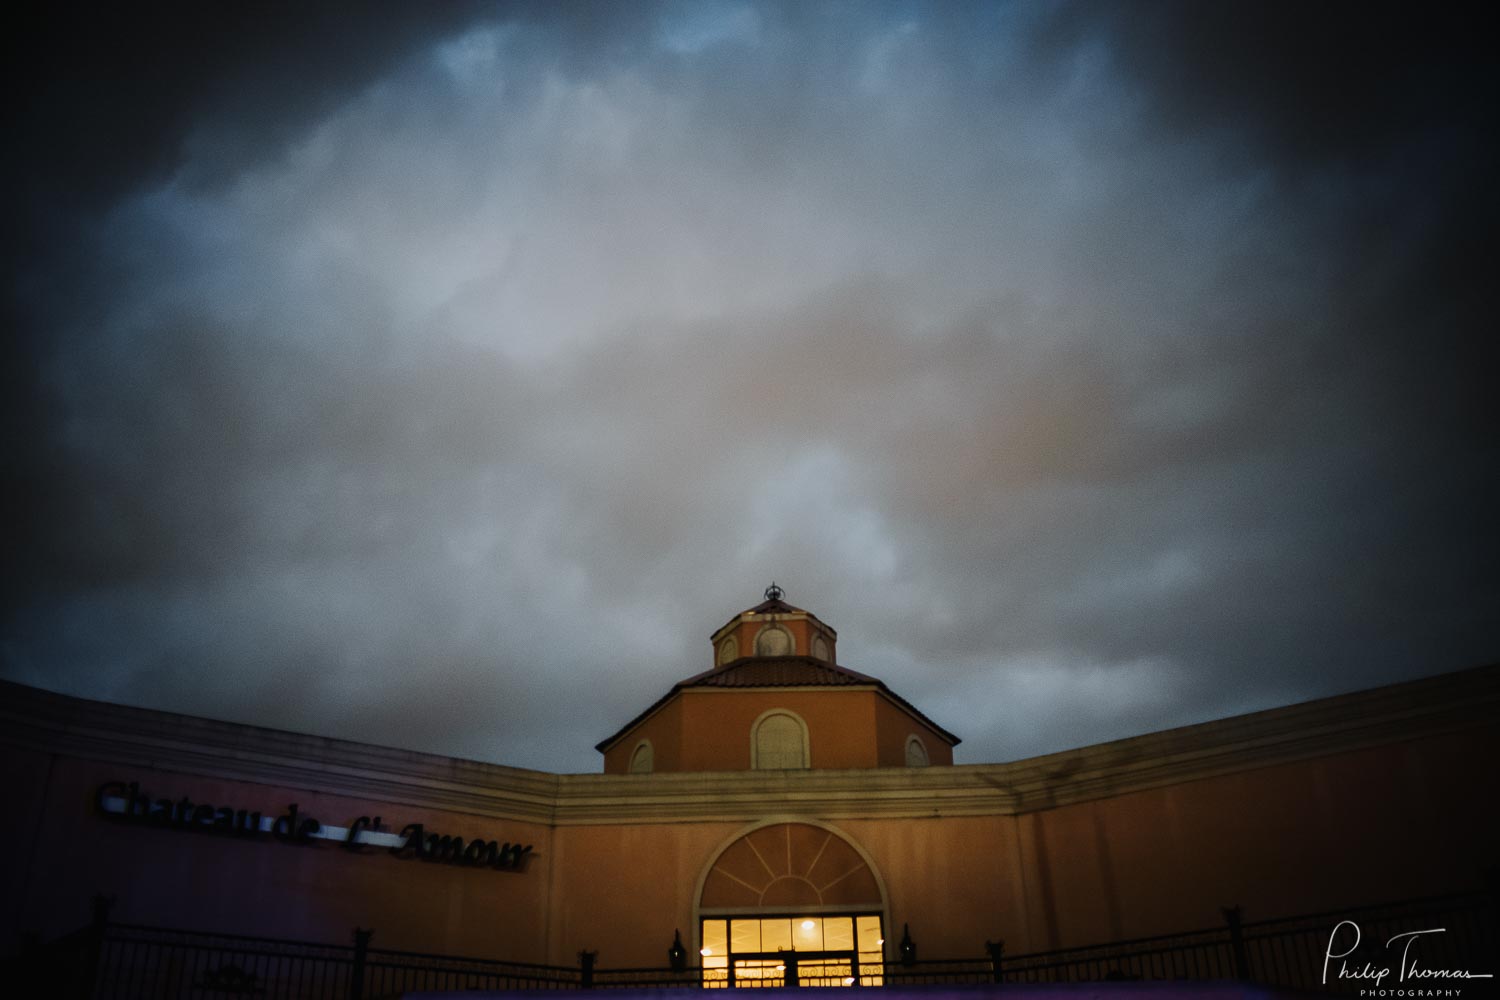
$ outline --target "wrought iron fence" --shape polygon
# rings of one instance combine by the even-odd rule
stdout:
[[[266,1000],[300,1000],[304,998],[346,998],[353,995],[357,951],[354,947],[123,925],[109,925],[102,938],[94,1000],[134,1000],[138,998],[215,998],[223,996],[257,997]]]
[[[411,991],[665,989],[725,986],[722,968],[595,968],[595,952],[582,952],[578,966],[557,966],[369,947],[372,932],[356,929],[350,946],[108,923],[106,906],[96,906],[93,924],[18,959],[10,981],[40,985],[43,995],[92,1000],[216,1000],[248,996],[265,1000],[387,1000]],[[1242,924],[1238,909],[1224,910],[1225,924],[1204,930],[1018,955],[1005,955],[1002,944],[986,943],[987,957],[860,964],[852,985],[883,986],[1099,982],[1113,980],[1244,980],[1271,987],[1356,993],[1372,983],[1338,976],[1335,963],[1324,980],[1326,955],[1352,948],[1356,927],[1367,951],[1405,934],[1421,932],[1422,967],[1497,971],[1479,966],[1500,955],[1495,894],[1471,893]]]
[[[1104,944],[1003,957],[999,964],[1001,981],[1008,983],[1064,983],[1121,980],[1230,980],[1243,978],[1235,964],[1232,925],[1194,932],[1124,940]]]
[[[393,996],[409,991],[526,990],[577,989],[581,986],[581,969],[575,968],[380,949],[367,949],[363,962],[363,1000]]]
[[[579,989],[580,969],[461,956],[369,948],[370,932],[356,930],[353,947],[125,925],[109,925],[103,933],[96,984],[90,1000],[136,1000],[170,998],[213,1000],[236,995],[270,1000],[377,1000],[416,991]]]
[[[668,967],[597,969],[592,971],[592,980],[588,987],[596,989],[659,989],[698,988],[704,985],[703,970],[697,967],[688,967],[678,970]],[[712,973],[722,970],[708,970]]]
[[[1366,957],[1373,955],[1393,971],[1381,987],[1398,987],[1398,964],[1418,959],[1421,970],[1466,969],[1478,973],[1500,973],[1494,965],[1480,968],[1481,963],[1500,963],[1500,922],[1494,893],[1476,893],[1459,896],[1439,897],[1244,924],[1242,930],[1249,979],[1265,985],[1293,989],[1326,989],[1355,995],[1374,986],[1368,979],[1339,977],[1340,960],[1325,961],[1326,955],[1351,951],[1358,934]],[[1467,984],[1409,979],[1405,985],[1450,986]],[[1403,956],[1405,937],[1421,932],[1419,942],[1413,940],[1413,951]]]
[[[1495,895],[1486,891],[1368,906],[1243,924],[1238,908],[1224,910],[1225,925],[1194,932],[1128,940],[1094,946],[1003,957],[993,949],[996,981],[1011,983],[1059,983],[1122,980],[1244,980],[1271,987],[1359,994],[1373,985],[1367,980],[1339,977],[1337,960],[1324,964],[1329,952],[1338,955],[1353,948],[1356,932],[1362,936],[1366,955],[1377,954],[1394,969],[1399,956],[1385,944],[1416,932],[1435,932],[1422,935],[1422,967],[1494,972],[1473,967],[1500,954]],[[1394,970],[1384,986],[1392,987],[1397,975]]]
[[[955,985],[994,982],[994,965],[992,959],[957,959],[953,960],[916,960],[905,962],[886,962],[883,979],[885,985],[900,986]]]

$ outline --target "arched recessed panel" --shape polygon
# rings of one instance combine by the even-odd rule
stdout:
[[[758,770],[806,769],[811,765],[807,725],[800,717],[787,710],[771,710],[755,721],[751,732],[752,768]]]
[[[727,665],[739,657],[738,639],[732,635],[722,641],[718,648],[717,662],[719,666]]]
[[[654,769],[654,750],[652,744],[648,741],[642,741],[634,750],[631,757],[629,767],[630,773],[651,773]]]
[[[755,644],[755,651],[757,656],[786,656],[795,653],[795,645],[791,633],[782,626],[773,624],[764,626],[756,635]]]
[[[905,749],[905,762],[907,767],[927,767],[931,763],[924,743],[917,735],[913,734],[908,736]]]

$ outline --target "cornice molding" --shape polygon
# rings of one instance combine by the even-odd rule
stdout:
[[[1009,763],[854,770],[560,775],[95,702],[0,681],[0,744],[58,755],[283,787],[553,826],[754,821],[770,813],[835,820],[1017,815],[1134,792],[1452,732],[1487,729],[1500,736],[1500,666],[1489,666],[1135,737]]]
[[[551,824],[559,776],[541,772],[75,698],[0,681],[0,744],[68,756],[201,776],[234,779],[280,787]]]

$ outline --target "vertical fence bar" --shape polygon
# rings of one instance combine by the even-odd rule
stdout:
[[[993,942],[985,941],[985,949],[989,956],[991,964],[992,981],[998,984],[1003,982],[1003,962],[1004,940]]]
[[[136,941],[130,941],[130,959],[128,965],[129,977],[127,981],[127,989],[134,987],[138,990],[144,986],[155,985],[154,978],[148,970],[151,960],[155,958],[155,968],[159,970],[165,949],[160,947],[153,948]]]
[[[1235,977],[1240,980],[1247,981],[1251,978],[1242,925],[1242,910],[1237,906],[1222,908],[1221,911],[1228,925],[1235,970]]]
[[[91,921],[87,937],[83,964],[79,981],[79,1000],[88,1000],[93,994],[99,977],[100,965],[110,912],[115,898],[98,894],[93,897],[91,909]]]
[[[365,971],[369,943],[373,933],[373,929],[366,930],[356,927],[353,932],[354,940],[353,964],[350,977],[348,995],[349,1000],[363,1000]]]

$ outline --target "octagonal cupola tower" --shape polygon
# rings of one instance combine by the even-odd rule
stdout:
[[[836,632],[812,614],[785,602],[783,591],[773,583],[764,593],[765,601],[734,616],[711,635],[712,667],[683,680],[596,748],[604,755],[605,773],[620,774],[676,771],[797,770],[950,765],[957,739],[878,679],[836,664]]]
[[[715,669],[721,669],[743,657],[774,657],[805,656],[830,664],[835,663],[837,633],[811,613],[784,602],[784,591],[773,582],[764,592],[765,601],[736,615],[711,636]]]

